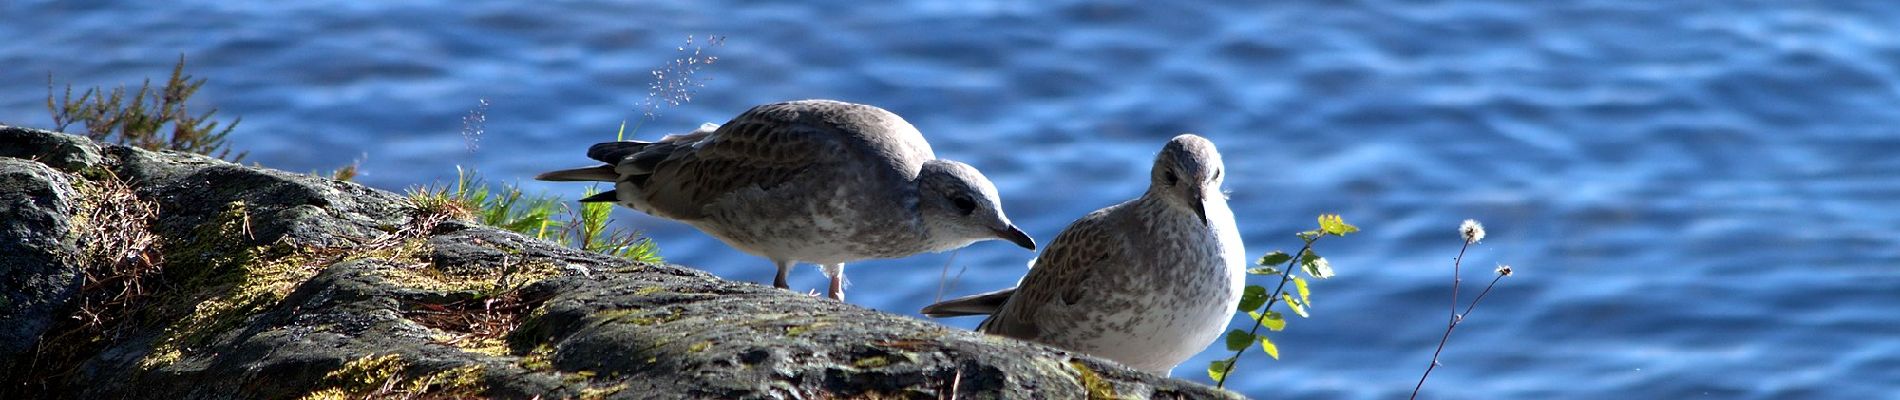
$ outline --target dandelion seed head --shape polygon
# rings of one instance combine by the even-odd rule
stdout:
[[[1496,273],[1500,276],[1508,276],[1512,275],[1513,271],[1512,267],[1508,265],[1501,264],[1500,263],[1496,269]]]
[[[1474,219],[1466,219],[1460,225],[1459,230],[1466,243],[1473,244],[1480,242],[1486,235],[1483,225]]]

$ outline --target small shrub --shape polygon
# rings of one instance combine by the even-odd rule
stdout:
[[[107,90],[97,87],[86,90],[75,100],[71,85],[67,85],[62,95],[55,99],[52,75],[48,74],[48,93],[45,102],[54,122],[54,130],[63,131],[75,124],[84,126],[86,136],[98,141],[133,146],[149,150],[173,150],[214,156],[235,162],[244,159],[245,152],[233,153],[225,139],[242,118],[235,119],[227,123],[213,119],[218,109],[212,108],[200,114],[192,114],[186,103],[207,80],[184,74],[185,61],[182,54],[163,86],[155,89],[149,79],[145,80],[136,92],[129,92],[123,86]]]

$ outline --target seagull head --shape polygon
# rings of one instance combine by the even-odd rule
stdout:
[[[1012,223],[1003,211],[995,186],[978,170],[964,163],[947,160],[932,160],[924,163],[916,181],[919,189],[919,211],[934,240],[943,242],[947,246],[944,250],[961,247],[976,241],[995,239],[1006,240],[1027,249],[1035,250],[1035,241]]]
[[[1204,224],[1209,223],[1206,210],[1210,202],[1225,202],[1224,194],[1219,191],[1224,178],[1224,165],[1220,155],[1211,142],[1195,134],[1182,134],[1170,140],[1156,157],[1151,173],[1150,195],[1159,197],[1171,205],[1190,211]]]

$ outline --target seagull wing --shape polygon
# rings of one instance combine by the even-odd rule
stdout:
[[[1113,229],[1118,209],[1126,207],[1126,203],[1093,212],[1068,226],[1051,242],[1016,288],[1013,297],[979,329],[985,332],[1024,339],[1035,339],[1046,331],[1059,328],[1050,324],[1073,320],[1081,312],[1096,305],[1090,303],[1099,291],[1116,289],[1103,286],[1096,272],[1122,267],[1111,265],[1131,262],[1122,233]]]
[[[665,138],[656,144],[623,156],[615,166],[624,176],[631,178],[639,190],[638,197],[652,209],[672,218],[689,220],[703,217],[703,207],[731,194],[743,190],[767,191],[792,180],[804,171],[839,167],[852,162],[847,156],[848,137],[835,126],[810,118],[805,111],[780,103],[756,107],[711,131]]]

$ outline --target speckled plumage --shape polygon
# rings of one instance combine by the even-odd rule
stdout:
[[[1004,218],[993,186],[974,167],[937,158],[921,134],[901,117],[875,106],[824,100],[804,100],[756,106],[723,125],[706,125],[691,133],[667,136],[655,142],[609,142],[591,146],[587,155],[608,165],[546,173],[536,179],[614,181],[614,191],[584,201],[609,201],[659,217],[685,222],[740,250],[772,259],[781,269],[776,284],[784,288],[786,271],[797,260],[821,264],[833,279],[832,295],[841,298],[842,264],[862,259],[899,257],[958,248],[982,239],[1007,238],[1020,243],[1029,239]],[[980,202],[987,213],[931,218],[949,196]],[[931,192],[932,187],[943,187],[946,192]]]
[[[1129,366],[1163,374],[1203,349],[1226,329],[1244,285],[1245,251],[1224,197],[1219,191],[1223,166],[1212,144],[1199,136],[1183,135],[1171,141],[1157,158],[1148,191],[1142,197],[1092,212],[1069,225],[1047,247],[1016,288],[943,302],[926,308],[923,313],[935,316],[991,314],[979,327],[978,331],[1038,342],[1114,360]],[[1203,211],[1193,209],[1197,199]]]

